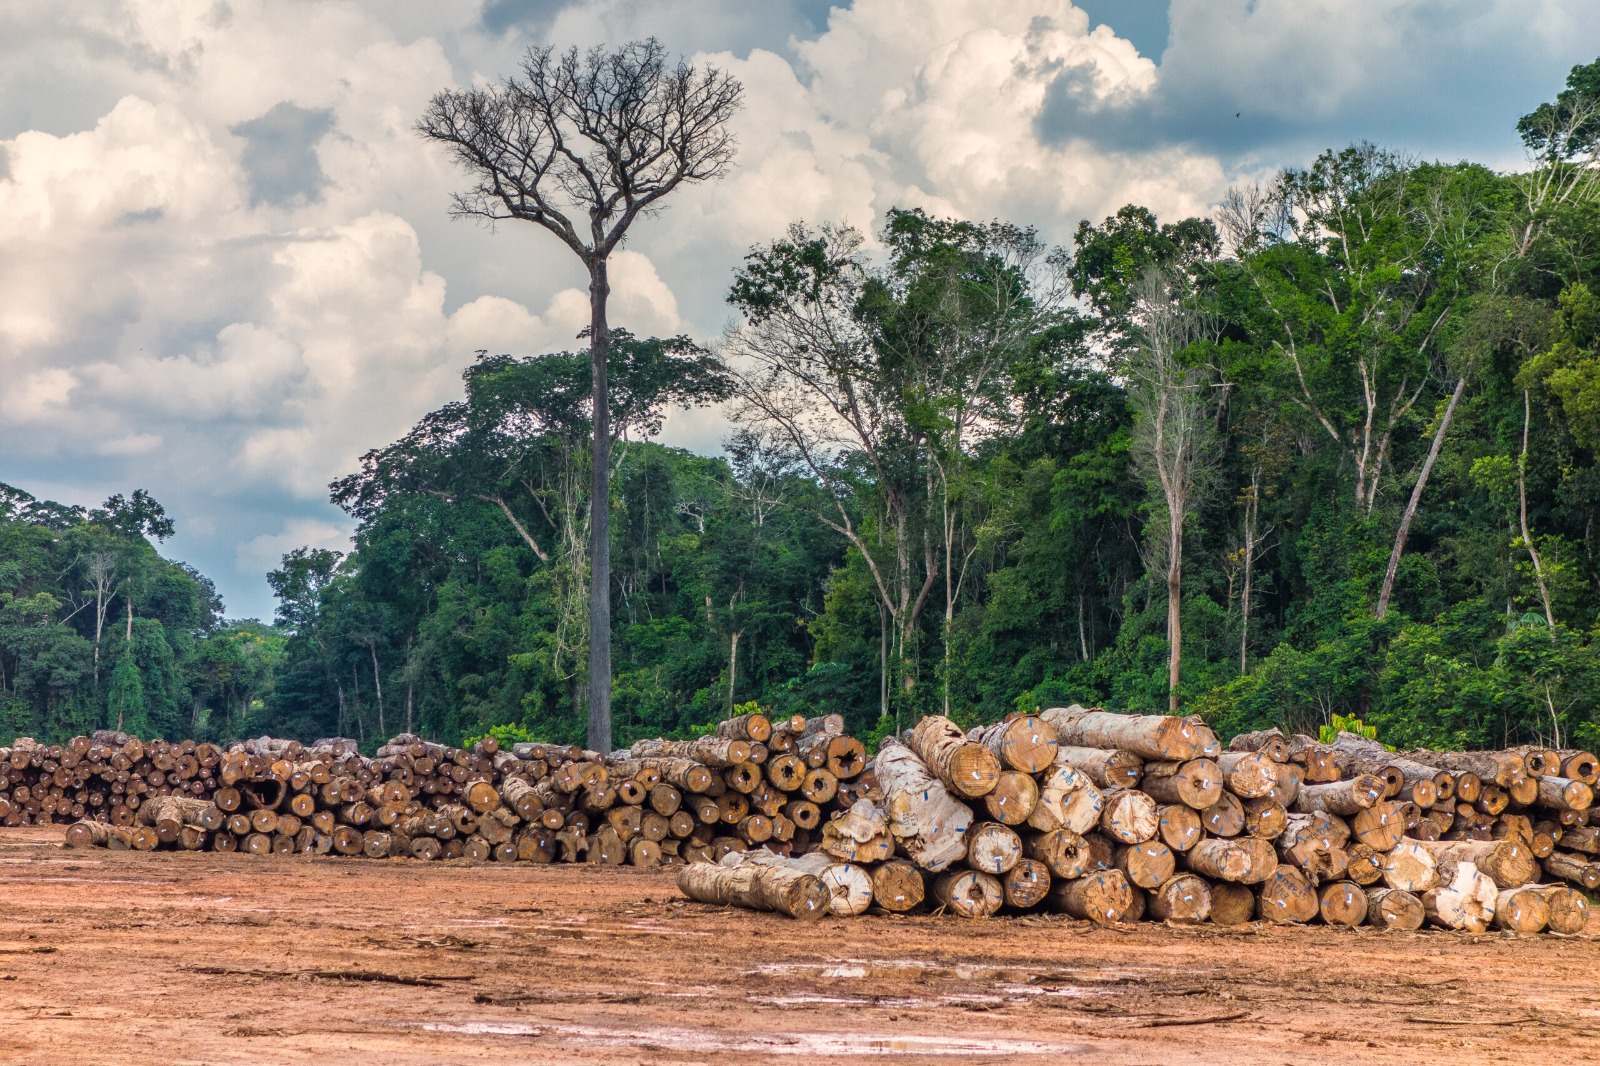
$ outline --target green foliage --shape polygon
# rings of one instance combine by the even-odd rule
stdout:
[[[1377,726],[1367,726],[1357,717],[1334,714],[1331,723],[1319,726],[1319,741],[1324,744],[1333,744],[1340,733],[1348,733],[1374,741],[1377,737]]]

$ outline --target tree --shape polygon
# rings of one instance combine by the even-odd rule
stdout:
[[[417,128],[422,136],[446,145],[457,162],[476,180],[470,189],[454,197],[454,215],[492,222],[509,219],[529,221],[549,230],[579,258],[589,275],[593,421],[590,607],[589,747],[610,750],[611,722],[609,501],[608,262],[635,220],[682,184],[715,179],[730,167],[735,145],[727,124],[741,103],[742,85],[726,73],[710,66],[698,70],[684,61],[669,67],[661,44],[653,38],[608,52],[600,48],[556,54],[552,48],[530,49],[522,65],[523,79],[509,77],[496,86],[438,93]]]
[[[1132,313],[1139,343],[1128,363],[1129,396],[1134,412],[1134,445],[1137,464],[1147,484],[1154,514],[1149,526],[1153,564],[1164,569],[1168,601],[1167,635],[1169,647],[1169,711],[1177,713],[1182,645],[1182,589],[1184,528],[1205,490],[1215,453],[1215,428],[1209,416],[1211,383],[1203,370],[1184,363],[1184,350],[1203,336],[1200,312],[1185,303],[1186,292],[1170,275],[1153,269],[1132,292]]]

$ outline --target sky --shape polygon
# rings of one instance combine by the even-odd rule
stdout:
[[[448,218],[449,196],[465,179],[412,129],[434,92],[508,75],[529,46],[615,44],[655,34],[673,52],[726,69],[745,84],[737,166],[723,181],[675,192],[662,215],[640,222],[612,263],[611,321],[639,335],[688,335],[713,344],[730,321],[723,296],[740,257],[798,220],[844,222],[870,232],[892,206],[1035,225],[1050,243],[1068,243],[1077,224],[1140,202],[1166,220],[1209,212],[1229,185],[1309,161],[1317,151],[1366,139],[1422,157],[1521,166],[1514,121],[1560,89],[1569,68],[1600,55],[1592,0],[973,0],[71,0],[0,0],[0,482],[82,506],[143,487],[164,504],[179,533],[162,548],[215,580],[232,617],[271,617],[266,572],[297,545],[346,548],[353,523],[327,500],[327,483],[460,392],[460,373],[479,349],[523,355],[582,347],[586,281],[575,259],[541,229],[516,222],[492,230]],[[672,414],[663,441],[715,453],[728,428],[716,410]]]

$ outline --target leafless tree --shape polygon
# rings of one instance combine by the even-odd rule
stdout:
[[[1207,369],[1186,364],[1181,353],[1204,335],[1205,317],[1187,301],[1181,280],[1153,270],[1134,286],[1134,313],[1139,342],[1128,360],[1128,394],[1134,413],[1134,453],[1139,471],[1149,488],[1155,511],[1148,526],[1150,567],[1164,571],[1168,597],[1169,711],[1177,712],[1182,642],[1181,595],[1184,525],[1209,487],[1216,450],[1216,430],[1210,414],[1212,383]]]
[[[653,38],[612,49],[529,50],[520,73],[488,87],[440,92],[433,98],[417,129],[423,137],[445,144],[473,183],[452,199],[455,216],[493,222],[510,219],[532,222],[551,232],[582,262],[588,274],[591,317],[588,331],[593,372],[593,445],[590,536],[589,650],[589,747],[604,752],[611,747],[611,706],[609,500],[610,450],[607,367],[610,332],[607,318],[608,262],[634,222],[680,185],[716,179],[730,168],[736,147],[728,123],[742,102],[742,84],[718,68],[669,63],[662,45]]]

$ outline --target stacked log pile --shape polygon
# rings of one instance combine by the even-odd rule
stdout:
[[[692,898],[806,917],[930,909],[972,918],[1039,909],[1107,924],[1147,919],[1180,923],[1319,922],[1337,926],[1577,932],[1586,924],[1588,902],[1579,890],[1600,884],[1600,818],[1589,824],[1598,763],[1591,753],[1528,748],[1505,752],[1392,752],[1365,738],[1342,733],[1331,746],[1274,731],[1237,736],[1226,751],[1198,718],[1126,715],[1076,706],[1042,711],[966,732],[946,718],[930,717],[885,743],[863,779],[866,795],[821,828],[814,851],[799,857],[748,851],[689,866],[679,874],[680,888]]]
[[[0,820],[12,825],[43,821],[69,822],[68,845],[357,856],[652,865],[712,859],[760,845],[782,856],[805,854],[819,828],[841,804],[853,802],[867,757],[860,741],[845,735],[841,716],[797,717],[774,724],[760,714],[721,722],[713,735],[686,741],[643,740],[627,750],[602,755],[573,747],[521,743],[504,752],[491,737],[468,749],[452,748],[402,734],[366,759],[347,741],[296,742],[262,738],[223,749],[205,743],[150,741],[104,731],[57,748],[22,740],[0,754]]]

